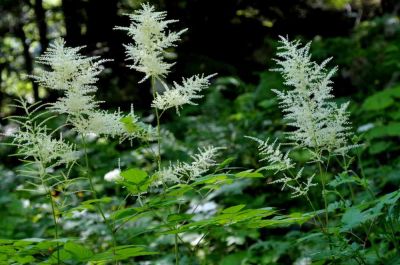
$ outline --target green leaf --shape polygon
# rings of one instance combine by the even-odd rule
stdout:
[[[341,222],[343,223],[343,227],[339,230],[343,231],[341,232],[350,230],[356,227],[364,222],[366,216],[362,213],[360,209],[353,207],[347,210],[342,217]]]
[[[64,250],[68,252],[72,257],[75,261],[76,260],[82,261],[90,259],[93,255],[93,252],[89,249],[79,244],[72,242],[67,242],[64,246]]]
[[[379,141],[375,142],[375,140],[369,147],[369,153],[372,154],[378,154],[386,151],[394,144],[390,141]]]
[[[235,157],[230,157],[226,159],[224,161],[218,165],[217,169],[221,169],[225,167],[235,160],[237,158]]]
[[[243,171],[235,174],[236,177],[243,178],[263,178],[264,176],[263,174],[256,172],[251,172],[254,170],[245,170],[247,171]]]
[[[102,198],[87,200],[82,202],[81,204],[91,204],[104,203],[108,203],[112,201],[112,198],[110,197],[102,197]]]
[[[142,247],[135,246],[131,245],[126,245],[128,246],[119,246],[115,248],[115,250],[111,249],[106,251],[102,253],[96,254],[92,257],[91,256],[90,261],[96,261],[100,262],[100,261],[121,260],[128,259],[128,258],[140,256],[153,255],[158,254],[157,252],[153,252],[147,251]],[[115,251],[115,255],[114,257],[114,253]]]
[[[139,131],[141,129],[139,125],[135,122],[131,116],[127,116],[120,119],[120,122],[123,123],[125,130],[129,133],[133,133]]]
[[[138,210],[142,208],[130,207],[132,208],[128,208],[115,211],[111,216],[112,219],[114,220],[118,220],[133,216],[134,215],[140,212],[142,212]]]
[[[223,213],[236,213],[238,212],[246,206],[244,204],[240,204],[240,205],[233,206],[225,209],[221,212]]]
[[[393,136],[392,137],[400,136],[400,122],[392,122],[387,125],[379,126],[380,127],[375,127],[370,130],[366,133],[366,138],[371,139],[383,137]]]
[[[125,179],[122,183],[131,193],[136,194],[143,193],[141,192],[146,192],[150,184],[151,184],[152,178],[148,178],[148,176],[146,172],[142,170],[135,168],[131,169],[129,169],[125,171],[121,172],[121,176]]]
[[[132,183],[139,184],[145,181],[147,176],[148,176],[146,172],[142,170],[135,168],[131,169],[129,169],[125,171],[121,172],[121,176],[127,181]]]
[[[395,102],[390,94],[385,91],[381,91],[367,98],[364,102],[362,106],[363,109],[367,111],[373,111],[382,110],[394,104]]]

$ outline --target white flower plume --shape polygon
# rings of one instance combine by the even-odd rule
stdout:
[[[161,78],[166,76],[173,64],[164,61],[164,51],[168,48],[176,46],[176,42],[180,40],[180,35],[188,29],[184,29],[178,32],[167,31],[168,25],[178,21],[176,20],[165,20],[166,16],[166,12],[156,12],[154,6],[147,4],[141,4],[142,9],[138,10],[133,14],[129,15],[131,22],[130,27],[115,27],[118,29],[127,31],[128,35],[134,40],[133,44],[125,45],[126,50],[127,60],[132,60],[133,64],[129,68],[145,73],[145,77],[139,82],[142,82],[150,77]]]
[[[103,68],[102,64],[108,60],[99,60],[99,57],[88,57],[80,55],[80,50],[85,47],[79,47],[71,48],[65,46],[65,41],[60,38],[50,45],[48,49],[37,60],[38,63],[50,66],[50,71],[39,69],[37,74],[32,76],[33,79],[46,88],[58,90],[80,90],[86,92],[81,94],[85,94],[98,90],[94,86],[98,79],[98,76],[101,72]]]
[[[198,93],[205,89],[210,85],[209,79],[216,75],[214,74],[203,77],[205,75],[195,75],[187,79],[183,78],[182,85],[180,85],[174,82],[174,87],[170,89],[165,85],[166,89],[161,95],[157,93],[157,94],[152,103],[152,106],[161,110],[165,110],[170,108],[175,107],[177,113],[179,116],[179,109],[185,104],[198,105],[192,101],[195,99],[201,98],[204,96]]]
[[[319,64],[311,60],[311,56],[309,52],[310,43],[302,47],[299,41],[289,41],[288,39],[281,37],[279,50],[276,61],[280,68],[272,70],[279,72],[283,75],[286,85],[293,87],[292,90],[281,92],[283,91],[274,90],[280,101],[280,106],[284,112],[284,116],[290,125],[296,128],[293,132],[289,133],[289,138],[301,146],[321,150],[335,151],[347,145],[348,138],[351,134],[349,131],[349,124],[347,108],[348,102],[340,106],[330,101],[334,97],[332,94],[332,83],[331,78],[338,68],[326,70],[325,66],[332,59],[328,59]]]

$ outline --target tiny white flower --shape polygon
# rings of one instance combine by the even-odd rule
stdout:
[[[121,173],[121,170],[119,169],[115,169],[109,172],[104,175],[104,180],[108,181],[109,182],[114,182],[120,180],[124,179],[123,178],[120,173]]]

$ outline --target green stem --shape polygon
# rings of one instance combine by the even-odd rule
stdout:
[[[156,159],[159,172],[160,171],[161,171],[161,140],[160,115],[158,109],[154,106],[156,116],[157,126],[157,147],[158,147]],[[178,236],[179,235],[175,234],[174,241],[174,248],[176,264],[179,264],[178,242]],[[156,98],[156,94],[155,81],[156,81],[155,77],[151,77],[151,88],[153,96],[153,98]],[[163,185],[166,190],[166,186],[163,180]]]
[[[113,250],[113,255],[114,263],[117,265],[118,263],[116,259],[116,252],[115,254],[116,244],[115,231],[105,216],[103,209],[102,209],[100,204],[97,200],[98,199],[97,193],[95,190],[91,174],[89,174],[89,164],[87,148],[87,144],[85,139],[83,135],[82,134],[82,139],[84,150],[85,162],[85,166],[86,170],[85,172],[87,177],[89,181],[90,187],[92,194],[94,200],[95,198],[96,202],[95,204],[99,213],[107,227],[110,230],[112,238]]]
[[[319,170],[322,187],[322,195],[324,202],[325,213],[325,217],[326,227],[325,226],[326,231],[326,235],[328,239],[329,248],[332,252],[332,242],[329,230],[329,222],[328,209],[328,205],[326,195],[326,185],[321,164],[321,160],[319,157],[318,164]],[[331,258],[333,262],[334,260],[334,258],[332,254]]]
[[[40,180],[41,178],[42,185],[45,189],[48,195],[52,211],[52,214],[55,232],[54,236],[56,241],[57,249],[57,263],[58,265],[61,264],[60,261],[59,245],[58,238],[58,227],[56,214],[55,209],[55,205],[52,196],[51,191],[47,186],[44,181],[46,174],[45,166],[43,165],[41,165],[40,176]]]
[[[156,159],[159,172],[161,169],[161,141],[160,122],[160,117],[158,109],[155,107],[154,106],[156,116],[157,124],[157,147],[158,147]],[[151,88],[153,96],[154,99],[156,96],[155,83],[155,79],[153,76],[151,79]]]
[[[57,221],[55,210],[55,207],[51,192],[52,191],[48,190],[48,194],[51,205],[53,218],[55,230],[55,239],[58,240],[58,226]],[[60,264],[60,260],[59,245],[58,241],[57,242],[57,260],[58,264]]]
[[[321,163],[322,162],[318,162],[318,164],[320,176],[322,187],[323,188],[322,193],[324,202],[325,212],[325,216],[326,228],[328,228],[329,219],[328,214],[328,210],[327,212],[328,206],[326,196],[326,185],[325,180],[323,174]]]
[[[60,246],[58,242],[58,229],[56,212],[56,208],[54,204],[53,197],[51,194],[51,190],[49,189],[45,183],[46,171],[46,166],[42,164],[40,164],[40,180],[42,181],[42,185],[46,191],[46,192],[49,197],[53,219],[54,227],[54,238],[57,242],[56,241],[57,247],[57,264],[60,265]]]

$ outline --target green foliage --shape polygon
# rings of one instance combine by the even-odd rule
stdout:
[[[400,135],[400,87],[396,76],[400,69],[398,63],[400,32],[395,24],[388,33],[387,16],[361,23],[350,37],[330,38],[316,38],[310,50],[320,58],[334,56],[340,70],[333,79],[349,81],[352,102],[350,106],[351,120],[357,132],[349,141],[350,145],[363,144],[347,153],[337,153],[312,147],[296,146],[287,142],[287,132],[293,132],[278,110],[278,102],[272,90],[287,91],[279,74],[268,71],[258,73],[259,83],[248,83],[235,76],[222,76],[213,81],[204,98],[197,100],[201,107],[191,106],[183,108],[178,118],[173,111],[156,113],[144,119],[157,125],[157,137],[153,139],[133,139],[129,145],[108,137],[78,134],[62,115],[48,121],[45,113],[38,119],[38,123],[44,121],[49,131],[62,132],[61,142],[66,139],[79,150],[79,158],[73,166],[66,168],[59,164],[44,168],[42,178],[34,179],[37,189],[31,189],[32,175],[38,168],[26,163],[27,157],[22,157],[23,163],[2,155],[0,193],[0,264],[209,264],[213,265],[248,264],[272,265],[277,264],[400,264],[400,189],[400,165],[398,140]],[[249,135],[261,139],[275,139],[283,144],[274,146],[273,155],[282,160],[277,150],[288,156],[295,166],[279,170],[259,158],[254,143],[244,137]],[[131,135],[141,134],[148,127],[129,116],[122,116],[118,113],[116,121]],[[316,184],[293,199],[287,189],[307,182],[301,176],[311,177]],[[211,156],[204,160],[194,150],[211,145],[225,147],[218,157]],[[161,174],[172,168],[179,181],[166,181]],[[16,149],[4,138],[5,145],[0,146],[3,153],[14,154]],[[327,1],[326,5],[339,9],[349,1]],[[199,169],[195,177],[188,177],[183,169]],[[345,102],[348,98],[338,98],[334,104]],[[335,88],[334,93],[345,94]],[[283,183],[283,188],[272,184]]]

